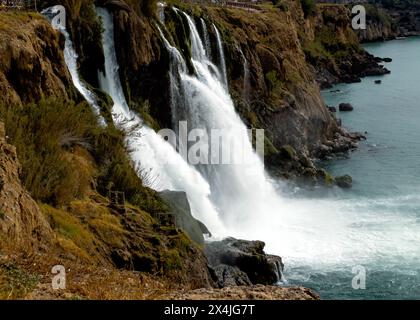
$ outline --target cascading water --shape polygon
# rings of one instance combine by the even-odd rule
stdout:
[[[201,26],[201,27],[203,31],[203,35],[205,46],[205,48],[206,54],[210,61],[211,59],[212,61],[212,55],[210,38],[205,20],[202,18],[200,18]]]
[[[224,52],[222,39],[221,38],[220,33],[216,26],[213,23],[213,28],[215,32],[216,36],[218,51],[220,63],[221,72],[223,77],[223,83],[226,87],[228,86],[227,77],[227,70],[226,65]]]
[[[415,225],[411,222],[412,216],[395,218],[388,212],[383,219],[372,213],[368,204],[355,205],[352,201],[324,199],[307,199],[290,195],[286,198],[277,192],[265,174],[263,164],[254,152],[250,143],[246,136],[246,128],[235,111],[233,103],[223,82],[208,68],[211,64],[204,52],[202,42],[191,17],[187,16],[188,25],[190,29],[192,56],[191,62],[195,70],[195,75],[187,74],[182,54],[165,39],[165,44],[172,57],[172,90],[178,92],[177,98],[181,100],[173,111],[175,123],[181,120],[187,120],[190,129],[196,128],[213,129],[234,129],[224,136],[224,141],[235,154],[244,153],[248,159],[252,159],[249,165],[226,165],[200,164],[196,165],[211,187],[211,200],[221,213],[221,217],[230,235],[247,239],[260,239],[267,243],[267,251],[283,256],[286,262],[286,272],[290,267],[294,270],[286,274],[287,278],[305,282],[309,279],[312,272],[319,273],[333,272],[334,275],[351,274],[351,267],[360,264],[369,266],[387,256],[394,261],[398,261],[398,254],[415,257],[418,250],[415,244],[419,243]],[[396,226],[411,226],[405,236],[398,234]],[[402,244],[404,252],[394,253],[393,241]],[[376,225],[381,225],[380,231],[375,231]],[[238,141],[246,141],[243,145]]]
[[[133,160],[140,169],[143,175],[147,175],[150,187],[158,191],[167,189],[186,192],[194,216],[207,224],[212,233],[217,236],[223,233],[223,227],[218,218],[218,214],[208,198],[210,191],[209,185],[195,169],[187,164],[171,145],[153,130],[146,125],[139,116],[129,109],[122,88],[118,71],[118,64],[114,44],[113,18],[105,8],[97,8],[97,14],[102,18],[104,30],[103,39],[103,44],[105,60],[105,74],[99,73],[100,87],[112,97],[114,104],[112,111],[114,122],[127,133],[127,144],[132,151],[131,156]]]
[[[249,103],[249,99],[250,81],[250,77],[248,60],[246,58],[242,50],[243,49],[239,49],[241,55],[243,60],[243,67],[244,65],[243,72],[243,92],[242,97],[243,95],[243,100],[245,103]]]
[[[90,91],[82,81],[79,76],[78,70],[77,63],[78,56],[74,48],[69,34],[64,26],[60,24],[54,24],[53,22],[53,27],[58,30],[63,34],[65,38],[64,58],[68,69],[72,78],[73,83],[76,88],[89,104],[92,108],[93,112],[98,116],[98,121],[101,126],[106,126],[106,122],[100,113],[100,107],[99,107],[94,94]],[[49,7],[41,12],[48,18],[52,15],[57,14],[56,7]]]
[[[279,211],[281,201],[275,192],[274,188],[266,177],[263,164],[253,149],[249,138],[247,129],[237,114],[229,94],[222,80],[209,68],[212,64],[206,55],[203,44],[192,18],[185,13],[181,12],[186,18],[190,30],[192,57],[191,61],[197,75],[188,75],[182,55],[165,39],[165,43],[172,56],[172,70],[178,73],[171,75],[173,90],[178,91],[183,101],[173,112],[176,127],[179,121],[187,121],[189,129],[197,128],[205,129],[210,138],[212,130],[223,130],[223,135],[219,151],[229,150],[232,156],[232,164],[211,164],[204,163],[196,166],[201,173],[207,180],[211,189],[211,199],[215,206],[220,210],[227,227],[234,233],[235,226],[241,228],[256,214],[263,216],[268,213]],[[233,160],[237,156],[248,161],[244,162]],[[221,42],[220,35],[218,41]]]

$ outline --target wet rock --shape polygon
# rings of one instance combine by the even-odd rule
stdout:
[[[247,274],[239,269],[238,267],[222,264],[213,268],[217,280],[215,281],[220,288],[230,286],[239,286],[252,285],[252,284]]]
[[[335,178],[336,185],[341,188],[343,188],[347,189],[352,187],[352,177],[349,175],[342,175],[344,176],[339,176]]]
[[[218,277],[218,284],[223,287],[236,283],[245,284],[247,281],[244,273],[248,278],[251,284],[272,284],[277,282],[281,277],[281,273],[283,268],[283,264],[280,257],[265,254],[264,249],[265,243],[261,241],[255,241],[239,240],[231,237],[220,241],[208,242],[205,247],[205,253],[209,261],[209,265],[215,270]]]
[[[328,107],[328,110],[333,113],[336,113],[337,112],[337,108],[335,107]]]
[[[354,107],[349,103],[341,103],[339,106],[339,111],[346,112],[353,111]]]
[[[159,196],[168,204],[171,210],[171,214],[175,216],[175,223],[177,227],[181,229],[194,241],[199,244],[204,245],[204,238],[203,234],[211,235],[210,231],[207,228],[204,224],[196,219],[192,216],[190,206],[185,192],[172,191],[164,190],[166,191],[159,192]]]
[[[376,84],[380,84],[383,82],[380,80],[375,80],[374,83]]]

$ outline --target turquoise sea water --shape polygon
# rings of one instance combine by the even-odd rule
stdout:
[[[319,266],[307,265],[297,262],[286,268],[285,274],[290,284],[301,284],[317,290],[323,299],[420,299],[420,37],[387,42],[367,44],[365,48],[371,53],[380,57],[391,57],[393,61],[384,65],[393,73],[383,76],[366,78],[360,83],[339,85],[323,92],[323,96],[328,105],[335,106],[342,102],[350,102],[355,108],[353,112],[338,112],[337,116],[343,120],[343,126],[352,131],[367,132],[367,141],[361,143],[359,149],[353,152],[349,158],[325,163],[325,167],[335,175],[350,174],[354,181],[352,190],[320,190],[311,196],[318,201],[328,205],[326,210],[332,210],[331,214],[318,214],[326,226],[330,223],[333,229],[337,226],[337,234],[331,233],[331,251],[339,253],[324,263],[325,255],[320,255]],[[352,286],[352,268],[360,264],[366,271],[366,289],[355,290]],[[375,84],[374,80],[382,80],[382,84]]]

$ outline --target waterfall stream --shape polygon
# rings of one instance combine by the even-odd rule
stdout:
[[[187,121],[190,130],[196,128],[205,129],[209,138],[214,130],[223,130],[223,135],[219,151],[229,151],[233,161],[229,163],[200,163],[195,166],[209,183],[211,191],[210,197],[215,207],[219,208],[223,221],[229,229],[241,228],[250,221],[258,214],[262,217],[266,214],[279,211],[281,201],[265,174],[263,163],[253,149],[246,127],[236,112],[233,102],[225,85],[224,77],[220,78],[212,70],[212,63],[205,53],[203,41],[200,37],[193,19],[187,14],[178,10],[178,14],[183,14],[186,18],[190,29],[192,57],[191,62],[195,70],[195,75],[188,74],[181,53],[165,39],[164,42],[172,57],[172,84],[172,91],[177,91],[182,103],[173,103],[174,127],[178,125],[179,121]],[[218,39],[219,47],[223,48],[219,34]],[[212,157],[215,150],[208,150]],[[213,25],[218,35],[218,29]],[[225,74],[224,69],[219,74]],[[223,59],[221,65],[225,64]]]
[[[71,76],[73,84],[76,88],[89,104],[92,108],[93,112],[98,116],[98,121],[101,126],[106,126],[106,122],[100,113],[100,108],[97,103],[95,95],[89,90],[85,84],[80,78],[78,68],[78,61],[77,63],[78,56],[74,48],[69,34],[65,27],[61,25],[53,23],[53,27],[58,30],[63,34],[65,38],[64,59]],[[49,18],[56,13],[56,7],[52,7],[45,9],[42,13],[48,18]]]
[[[222,39],[221,38],[220,33],[216,26],[213,23],[213,28],[215,32],[217,41],[218,52],[219,56],[221,72],[223,77],[223,83],[226,87],[228,86],[227,75],[227,70],[226,65],[224,52]]]
[[[114,102],[112,110],[114,123],[127,133],[127,144],[131,151],[131,158],[140,169],[143,177],[146,173],[149,187],[159,191],[167,189],[186,192],[194,216],[207,224],[212,233],[217,235],[223,232],[223,227],[218,218],[218,213],[209,200],[210,189],[208,184],[199,173],[182,158],[173,147],[152,129],[148,127],[138,115],[130,110],[123,93],[118,71],[118,64],[114,44],[113,20],[107,9],[97,8],[97,14],[102,18],[104,30],[103,39],[103,44],[105,59],[105,74],[100,73],[99,77],[101,89],[108,93],[112,98]]]

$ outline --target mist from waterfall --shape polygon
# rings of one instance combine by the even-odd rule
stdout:
[[[100,88],[110,95],[114,103],[112,110],[113,122],[126,133],[127,144],[131,151],[130,155],[148,186],[158,191],[167,189],[186,192],[194,216],[204,222],[216,236],[223,232],[223,227],[218,218],[218,213],[209,200],[210,187],[203,177],[179,155],[173,147],[145,123],[135,112],[131,111],[126,101],[120,80],[118,63],[114,45],[114,36],[113,19],[110,13],[104,8],[97,8],[97,14],[102,18],[104,30],[102,41],[105,59],[105,74],[99,73]]]
[[[266,176],[263,163],[254,151],[248,135],[247,129],[235,110],[233,102],[225,85],[224,76],[220,77],[225,72],[213,72],[214,65],[207,55],[200,35],[192,18],[184,12],[176,10],[178,14],[183,15],[188,23],[190,34],[192,56],[191,61],[195,71],[194,75],[188,74],[185,66],[185,62],[180,52],[165,39],[164,42],[172,57],[172,91],[177,91],[182,103],[173,104],[174,126],[176,128],[179,121],[187,121],[189,130],[196,128],[205,129],[210,138],[212,130],[224,130],[220,150],[229,150],[233,156],[241,155],[242,159],[247,159],[245,163],[235,162],[228,164],[199,164],[195,166],[209,183],[211,191],[210,198],[212,202],[219,210],[223,221],[230,232],[234,234],[246,226],[250,227],[254,224],[254,220],[257,214],[262,220],[268,218],[270,213],[277,212],[280,216],[281,200],[276,193],[274,188]],[[217,32],[217,27],[213,26]]]

